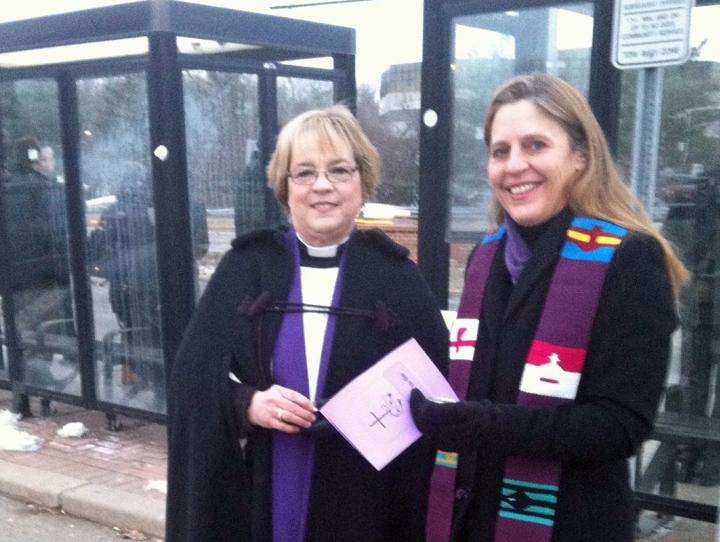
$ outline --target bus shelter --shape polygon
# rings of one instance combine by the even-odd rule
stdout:
[[[52,399],[105,411],[112,426],[117,413],[160,421],[164,420],[166,379],[184,329],[200,294],[233,237],[246,231],[285,220],[265,182],[265,170],[279,126],[301,111],[342,101],[353,107],[355,100],[355,35],[353,29],[167,0],[151,0],[0,24],[0,254],[1,341],[0,386],[13,390],[16,410],[28,412],[28,396],[42,397],[45,410]]]

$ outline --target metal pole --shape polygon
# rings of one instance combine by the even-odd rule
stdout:
[[[265,179],[262,185],[266,185],[266,167],[274,150],[279,129],[277,94],[277,86],[276,65],[271,62],[266,62],[258,77],[258,89],[260,132],[260,152],[263,175]],[[264,193],[265,223],[266,227],[276,226],[284,223],[283,214],[271,190],[265,187]]]
[[[68,232],[70,240],[69,247],[69,263],[74,295],[78,348],[83,406],[94,407],[96,403],[95,354],[94,318],[93,313],[91,288],[87,274],[86,249],[85,199],[80,172],[79,108],[76,84],[74,78],[68,73],[63,73],[58,80],[60,114],[62,130],[62,143],[66,191]]]
[[[652,216],[656,185],[662,103],[663,68],[647,68],[638,71],[635,119],[631,179],[631,186],[648,213]]]
[[[157,32],[149,35],[148,93],[150,120],[150,136],[157,236],[157,244],[163,348],[165,359],[166,378],[169,374],[173,359],[193,310],[195,301],[192,239],[190,221],[190,206],[188,192],[184,105],[181,69],[179,65],[175,35],[168,32]]]
[[[418,254],[418,263],[441,308],[447,308],[449,291],[449,245],[445,239],[448,223],[449,164],[452,109],[450,72],[451,42],[451,23],[443,13],[441,0],[424,0],[422,83],[421,101],[419,191]]]

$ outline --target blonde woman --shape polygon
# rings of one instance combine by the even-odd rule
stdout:
[[[167,541],[214,541],[410,541],[422,539],[433,448],[423,442],[417,443],[379,473],[339,434],[318,422],[315,408],[391,350],[414,336],[432,358],[442,361],[448,333],[430,291],[404,249],[379,231],[357,231],[354,220],[379,181],[378,155],[350,112],[342,106],[300,114],[283,128],[268,169],[269,184],[281,204],[288,210],[290,228],[258,231],[236,239],[211,280],[185,336],[172,372],[169,401],[169,477]],[[243,449],[239,439],[248,439]]]

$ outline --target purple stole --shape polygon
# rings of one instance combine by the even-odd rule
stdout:
[[[550,286],[540,320],[524,366],[517,403],[531,408],[560,406],[574,401],[581,375],[587,348],[607,269],[616,249],[627,232],[622,228],[601,220],[579,217],[572,220]],[[560,462],[522,457],[507,457],[495,534],[495,542],[549,542],[552,537],[561,468]],[[484,292],[496,250],[507,226],[503,226],[480,242],[468,267],[458,314],[450,334],[450,349],[449,381],[460,399],[466,399],[477,337],[480,314]],[[448,542],[451,535],[458,453],[438,451],[431,480],[426,536],[428,542]]]
[[[274,542],[300,542],[304,540],[314,457],[314,439],[304,433],[288,434],[274,431],[272,443],[272,522]],[[303,312],[285,312],[277,339],[273,357],[273,379],[275,383],[309,396],[309,389],[303,325]],[[302,291],[300,273],[300,259],[297,236],[291,226],[285,236],[287,246],[292,256],[293,268],[293,277],[288,299],[289,303],[302,304]],[[321,396],[325,381],[337,316],[329,313],[323,344],[316,394]],[[347,251],[342,254],[331,306],[338,306]]]

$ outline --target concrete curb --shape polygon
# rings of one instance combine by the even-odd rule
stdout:
[[[39,504],[48,507],[55,508],[61,506],[61,496],[64,491],[88,484],[87,482],[63,475],[44,471],[35,468],[27,467],[0,460],[0,492],[15,499]]]
[[[155,537],[164,537],[165,519],[165,502],[122,491],[94,484],[87,484],[82,486],[68,489],[61,494],[61,506],[66,513],[112,527],[116,526],[134,529]]]
[[[54,508],[60,508],[68,514],[90,520],[109,527],[120,527],[138,530],[155,537],[164,538],[165,520],[165,503],[151,498],[86,482],[82,480],[63,475],[23,466],[0,460],[0,492],[12,498],[27,502],[31,502]]]

